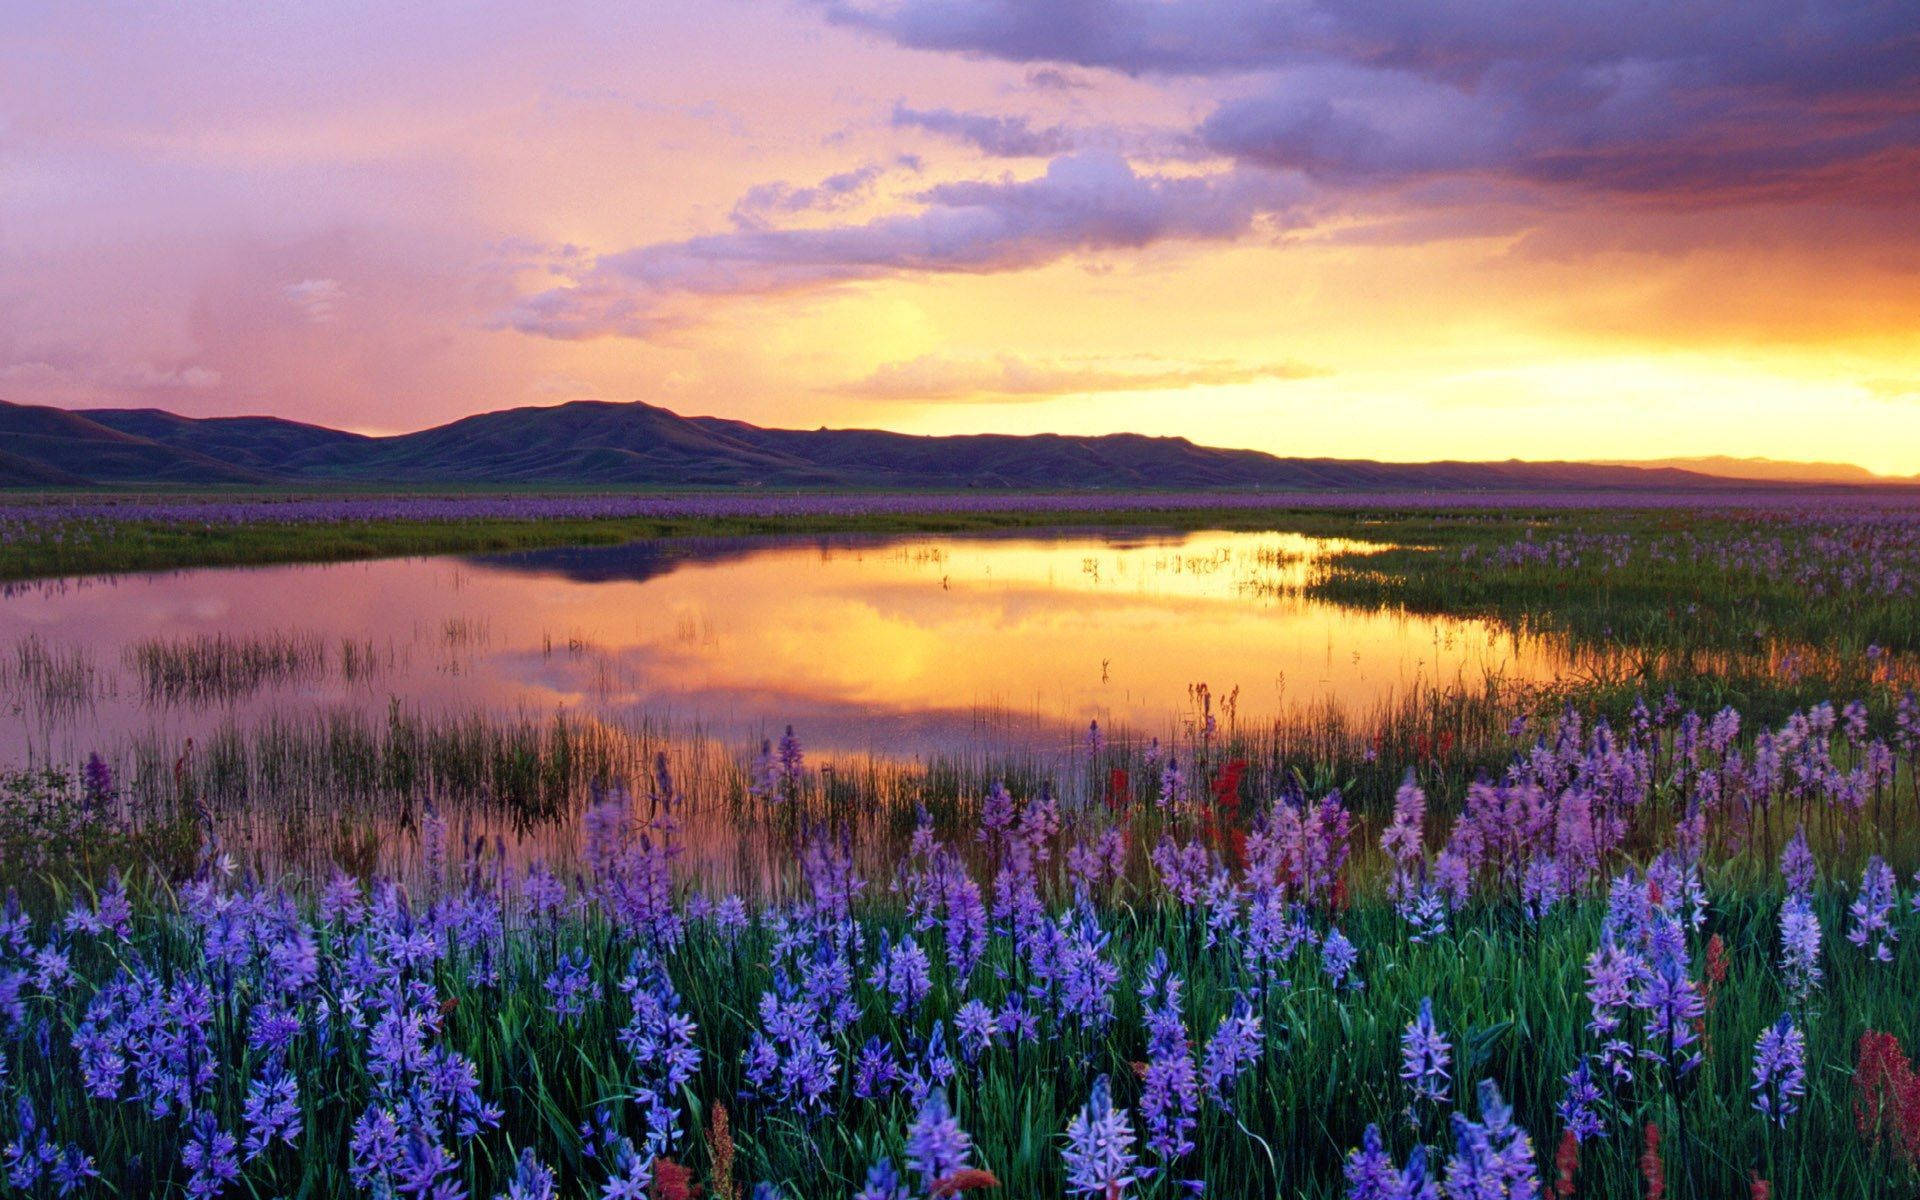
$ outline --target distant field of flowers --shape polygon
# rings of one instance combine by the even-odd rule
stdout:
[[[1383,491],[1026,493],[985,490],[960,493],[827,493],[691,492],[640,494],[301,495],[148,495],[121,493],[25,496],[0,503],[0,579],[224,562],[270,562],[569,543],[584,540],[685,533],[865,528],[990,527],[1114,520],[1169,521],[1191,527],[1278,513],[1371,514],[1681,513],[1806,521],[1905,520],[1920,510],[1920,489],[1864,492],[1752,489],[1715,491],[1387,492]]]
[[[1420,1198],[1911,1195],[1920,1183],[1920,1081],[1909,1059],[1920,1031],[1920,902],[1906,882],[1920,816],[1914,771],[1920,709],[1909,694],[1886,706],[1820,704],[1761,728],[1738,713],[1641,704],[1614,724],[1570,709],[1536,729],[1515,718],[1510,763],[1429,804],[1433,758],[1408,770],[1388,809],[1356,812],[1338,792],[1238,756],[1206,726],[1182,745],[1110,744],[1093,728],[1073,785],[992,783],[898,815],[899,842],[824,800],[831,782],[790,733],[745,765],[736,816],[780,846],[754,887],[715,892],[685,856],[688,819],[715,802],[680,783],[666,754],[632,788],[602,787],[579,816],[577,853],[527,858],[484,835],[469,843],[430,807],[415,822],[405,868],[376,877],[233,864],[211,812],[190,818],[173,877],[94,867],[31,889],[0,918],[0,1157],[12,1195],[922,1198],[955,1196]],[[34,794],[74,822],[124,808],[112,769],[99,762]]]

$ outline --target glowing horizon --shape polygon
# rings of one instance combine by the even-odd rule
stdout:
[[[1242,0],[722,0],[707,7],[560,2],[534,12],[441,4],[154,8],[21,0],[0,32],[0,399],[75,407],[156,406],[196,417],[263,413],[371,432],[410,431],[481,411],[594,397],[791,427],[880,427],[914,433],[1131,431],[1300,456],[1384,459],[1644,460],[1709,456],[1855,464],[1886,475],[1920,474],[1920,12],[1898,6],[1625,9],[1622,4],[1284,5]]]

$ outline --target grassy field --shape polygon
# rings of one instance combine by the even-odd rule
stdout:
[[[22,1195],[713,1196],[757,1200],[982,1195],[1133,1197],[1908,1196],[1920,1191],[1919,952],[1920,712],[1911,694],[1920,541],[1905,514],[1815,506],[1793,511],[1118,509],[1071,513],[1071,524],[1282,529],[1394,543],[1388,552],[1337,560],[1304,586],[1340,604],[1476,615],[1564,641],[1583,668],[1556,686],[1414,693],[1371,713],[1312,712],[1259,729],[1203,721],[1169,745],[1113,729],[1072,755],[812,762],[795,742],[751,752],[643,721],[321,713],[236,726],[189,749],[156,739],[110,761],[13,774],[0,784],[0,867],[16,900],[0,923],[0,1186]],[[63,553],[129,567],[147,553],[312,557],[437,548],[431,537],[619,540],[646,533],[1057,527],[1060,512],[735,516],[376,526],[92,527]],[[339,665],[330,646],[171,641],[143,644],[134,658],[150,695],[196,694]],[[36,642],[0,663],[7,680],[85,705],[88,663]]]

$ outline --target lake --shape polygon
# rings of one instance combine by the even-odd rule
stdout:
[[[723,539],[337,564],[210,569],[17,585],[0,598],[1,759],[68,763],[142,739],[162,744],[265,718],[344,709],[379,715],[395,704],[415,710],[648,717],[747,745],[793,724],[810,750],[906,758],[969,748],[1074,746],[1095,720],[1106,730],[1167,738],[1192,729],[1205,710],[1247,728],[1326,707],[1361,717],[1421,687],[1475,686],[1491,672],[1516,682],[1552,679],[1564,661],[1549,647],[1487,622],[1343,608],[1300,594],[1327,555],[1379,548],[1276,532],[1099,532],[1034,535]]]

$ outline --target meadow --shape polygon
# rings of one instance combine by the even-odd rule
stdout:
[[[1920,1192],[1920,1081],[1912,1065],[1920,984],[1920,708],[1913,696],[1920,525],[1906,506],[1823,499],[1751,507],[1199,508],[1158,518],[1366,536],[1399,548],[1335,563],[1304,586],[1346,605],[1481,615],[1589,648],[1588,669],[1553,686],[1418,692],[1375,712],[1242,724],[1227,699],[1196,689],[1181,732],[1087,728],[1069,753],[848,762],[807,753],[804,729],[741,748],[659,726],[545,717],[322,717],[249,728],[197,745],[14,772],[0,788],[0,858],[13,894],[0,925],[0,1168],[19,1195],[857,1197],[1158,1197],[1905,1196]],[[140,671],[155,687],[214,691],[265,674],[331,669],[342,649],[283,644],[156,643]],[[86,666],[42,645],[5,668],[56,695],[84,691]],[[907,520],[848,509],[780,520]],[[1018,510],[953,515],[961,521],[1046,519]],[[96,548],[141,535],[89,525]]]

